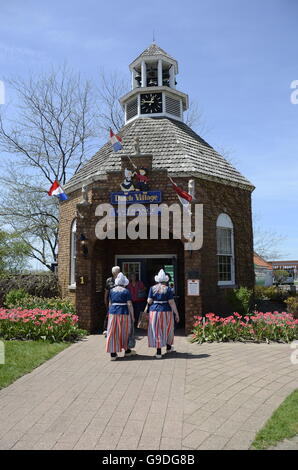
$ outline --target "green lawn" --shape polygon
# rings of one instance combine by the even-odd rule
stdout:
[[[254,441],[251,446],[256,449],[265,449],[276,444],[284,439],[293,437],[298,434],[298,389],[289,395],[266,423],[264,427],[258,432]]]
[[[71,343],[53,343],[42,341],[23,341],[13,340],[11,341],[4,341],[5,347],[5,364],[0,364],[0,389],[7,386],[23,375],[29,372],[64,349],[68,347]]]

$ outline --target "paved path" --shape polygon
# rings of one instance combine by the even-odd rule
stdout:
[[[154,351],[147,348],[147,339],[143,338],[136,343],[139,356],[111,362],[104,350],[104,338],[100,336],[91,336],[84,341],[71,346],[10,386],[0,392],[0,449],[200,449],[248,449],[256,433],[288,394],[298,387],[298,366],[290,363],[291,349],[289,345],[267,344],[260,345],[235,343],[197,345],[188,343],[185,337],[177,337],[175,341],[177,352],[158,360],[153,357]]]

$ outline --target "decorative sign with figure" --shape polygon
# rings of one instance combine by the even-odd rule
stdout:
[[[144,166],[139,168],[133,164],[135,170],[131,170],[125,167],[125,176],[123,181],[120,185],[121,190],[125,192],[136,191],[149,191],[149,184],[148,186],[149,179],[147,175],[147,170]]]
[[[143,167],[141,167],[134,172],[134,175],[137,181],[136,185],[135,183],[136,190],[143,191],[147,191],[149,190],[148,183],[149,179],[147,175],[147,169]]]
[[[126,192],[129,191],[134,191],[135,189],[132,179],[135,173],[135,172],[126,168],[125,169],[125,176],[124,180],[120,185],[121,189]]]

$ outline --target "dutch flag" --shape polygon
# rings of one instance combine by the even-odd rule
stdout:
[[[171,177],[169,177],[170,180],[173,186],[173,188],[177,195],[182,205],[184,210],[190,215],[191,213],[190,208],[192,200],[192,196],[181,188],[173,181]]]
[[[112,145],[115,152],[122,150],[122,140],[119,136],[114,134],[111,128],[110,129],[110,141]]]
[[[54,196],[58,197],[60,201],[63,201],[68,199],[67,195],[65,193],[60,185],[58,181],[55,180],[50,189],[48,192],[49,197],[50,196]]]

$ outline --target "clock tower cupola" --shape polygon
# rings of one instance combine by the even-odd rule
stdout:
[[[183,121],[183,112],[188,109],[188,95],[181,92],[176,89],[176,77],[178,73],[178,62],[157,45],[153,43],[129,65],[131,73],[132,83],[130,92],[119,99],[125,113],[125,123],[137,118],[148,117],[167,117],[181,121]]]

